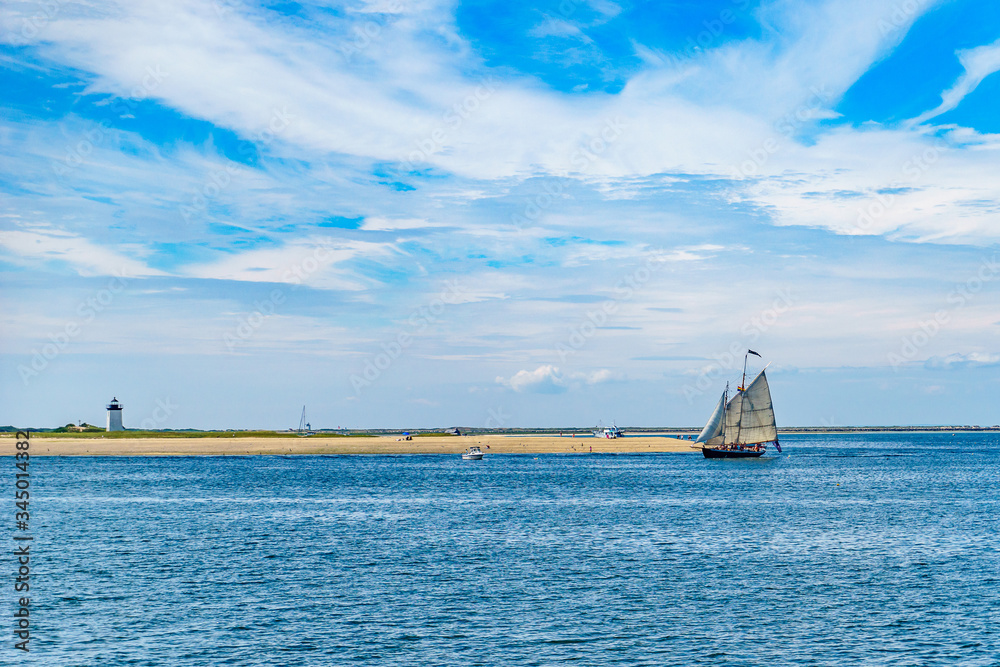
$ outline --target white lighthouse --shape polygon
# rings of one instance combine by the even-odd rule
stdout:
[[[107,406],[107,432],[125,430],[122,423],[122,411],[123,407],[116,397]]]

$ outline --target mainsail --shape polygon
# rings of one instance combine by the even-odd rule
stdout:
[[[743,391],[739,391],[726,407],[724,438],[724,444],[754,444],[775,441],[777,434],[772,402],[765,373],[762,371],[752,383]]]
[[[700,443],[721,444],[725,425],[726,400],[727,396],[724,391],[719,402],[708,422],[695,441],[695,443]]]

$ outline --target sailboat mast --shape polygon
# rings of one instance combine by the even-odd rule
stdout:
[[[742,417],[746,387],[745,382],[745,369],[744,372],[743,387],[742,385],[739,389],[738,394],[740,401],[740,410],[739,417],[737,421],[737,434],[734,443],[739,445],[740,439],[742,423]]]
[[[746,371],[747,363],[749,352],[745,356],[745,360],[744,365],[742,381],[740,388],[742,390],[744,390],[746,386],[745,377],[746,379]]]
[[[725,442],[725,437],[728,418],[724,412],[723,423],[723,431],[722,429],[723,442]],[[728,405],[728,398],[729,382],[727,381],[724,397],[723,405]]]
[[[740,403],[740,415],[739,420],[737,423],[737,435],[735,441],[738,445],[741,431],[743,406],[744,402],[744,396],[743,394],[746,390],[746,372],[749,350],[745,355],[743,374],[741,386],[739,387]]]

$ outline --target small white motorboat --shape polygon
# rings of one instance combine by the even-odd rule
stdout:
[[[462,460],[482,460],[484,455],[480,447],[476,446],[472,446],[467,449],[462,455]]]
[[[612,439],[620,438],[625,436],[625,432],[614,424],[614,421],[612,427],[604,427],[599,423],[596,429],[592,431],[594,437]]]

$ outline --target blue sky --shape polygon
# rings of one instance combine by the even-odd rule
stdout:
[[[780,425],[1000,423],[994,397],[1000,389],[1000,114],[1000,8],[983,0],[624,2],[609,1],[261,3],[249,2],[12,2],[0,24],[0,279],[2,287],[2,424],[48,426],[81,420],[103,423],[105,403],[114,395],[125,403],[125,426],[279,428],[296,425],[303,404],[318,427],[558,426],[595,424],[701,426],[727,382],[738,379],[747,346],[764,354]]]

